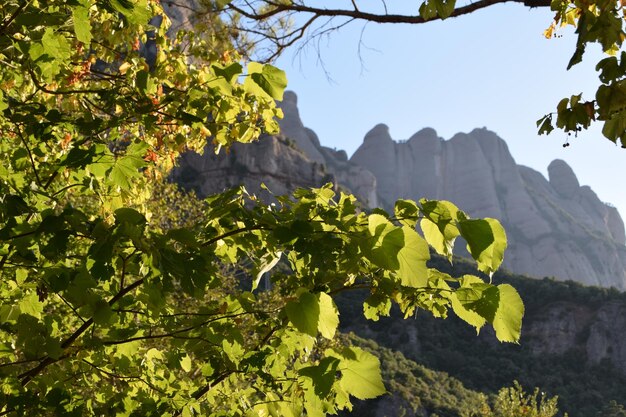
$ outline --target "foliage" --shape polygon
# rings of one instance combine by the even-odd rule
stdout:
[[[408,416],[425,415],[443,417],[554,417],[558,412],[557,397],[548,398],[544,392],[540,394],[537,388],[531,393],[526,393],[520,384],[516,381],[509,387],[499,389],[496,394],[487,394],[466,388],[461,381],[443,372],[432,370],[405,357],[401,352],[380,346],[376,342],[360,338],[350,333],[347,337],[349,341],[365,349],[380,358],[382,375],[388,390],[388,394],[371,401],[355,403],[354,413],[361,417],[366,417],[379,415]]]
[[[227,415],[322,415],[351,407],[351,400],[375,397],[384,392],[377,358],[362,349],[337,343],[339,316],[332,296],[352,288],[368,288],[365,311],[371,319],[387,314],[393,301],[407,317],[420,308],[444,318],[451,309],[477,329],[489,322],[501,341],[517,342],[524,308],[516,292],[507,284],[495,285],[472,276],[457,279],[427,266],[430,244],[444,250],[457,235],[465,239],[481,270],[491,275],[501,264],[507,240],[499,223],[492,219],[471,219],[447,202],[399,202],[395,215],[360,212],[352,195],[336,195],[330,185],[279,198],[276,205],[266,206],[240,188],[211,197],[201,203],[161,182],[181,151],[202,148],[209,139],[218,147],[257,139],[262,131],[276,133],[280,110],[275,107],[287,82],[284,73],[273,66],[250,62],[245,69],[226,48],[228,41],[213,42],[185,30],[166,38],[167,19],[157,1],[79,0],[9,1],[0,4],[0,92],[0,153],[5,163],[0,168],[0,387],[1,415],[116,415],[120,416]],[[255,291],[261,278],[272,271],[273,290]],[[418,221],[435,223],[424,239],[414,228]],[[173,199],[184,213],[164,214]]]
[[[612,56],[601,60],[596,66],[601,84],[595,94],[595,99],[584,99],[581,94],[573,95],[560,101],[557,107],[556,120],[552,120],[554,114],[548,114],[537,122],[540,133],[549,133],[556,127],[571,134],[587,128],[596,120],[603,123],[602,131],[605,137],[614,142],[620,142],[622,147],[626,147],[626,114],[623,109],[626,102],[625,86],[626,72],[626,52],[619,53],[626,35],[624,31],[625,13],[625,6],[622,2],[606,1],[594,1],[590,2],[555,0],[551,2],[551,9],[556,13],[554,21],[545,33],[547,38],[553,37],[555,31],[562,27],[571,26],[575,28],[577,36],[576,48],[568,64],[567,69],[581,62],[588,44],[599,43],[603,51]]]
[[[613,400],[608,404],[600,411],[595,415],[598,417],[622,417],[626,416],[626,411],[623,406],[617,403],[617,402]]]
[[[491,417],[553,417],[558,413],[557,404],[558,397],[546,398],[544,393],[540,393],[537,387],[532,394],[526,394],[518,382],[514,381],[513,386],[508,388],[504,388],[500,390],[494,402],[493,411],[486,416]]]
[[[481,417],[490,410],[487,396],[481,393],[467,388],[457,379],[443,372],[435,371],[406,358],[401,352],[382,347],[373,341],[360,338],[351,333],[347,337],[347,343],[355,344],[373,354],[380,359],[382,376],[388,391],[387,395],[382,396],[374,400],[356,402],[353,414],[362,417],[382,415],[394,416],[435,415],[442,417]]]

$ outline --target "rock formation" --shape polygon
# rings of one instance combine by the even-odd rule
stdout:
[[[288,194],[298,187],[316,187],[333,179],[324,172],[324,165],[310,161],[305,154],[284,138],[269,136],[250,144],[235,144],[229,151],[221,150],[216,156],[212,145],[207,145],[202,155],[192,152],[185,153],[181,158],[178,167],[171,173],[174,180],[186,189],[192,189],[201,197],[220,192],[228,188],[242,185],[250,192],[258,195],[267,201],[271,199],[271,195],[260,187],[263,182],[274,195]]]
[[[284,94],[284,99],[280,105],[284,113],[284,118],[279,121],[282,135],[295,142],[296,146],[304,152],[310,160],[323,164],[328,172],[334,177],[335,183],[356,195],[362,203],[369,207],[377,207],[379,204],[377,196],[377,188],[375,176],[368,170],[348,160],[346,152],[342,150],[338,151],[321,145],[317,136],[311,129],[305,128],[301,120],[297,106],[297,97],[295,93],[288,91]]]
[[[430,128],[422,129],[405,141],[397,142],[390,137],[388,127],[380,123],[367,133],[363,143],[351,158],[347,158],[346,152],[322,146],[315,133],[304,126],[299,114],[296,94],[286,91],[281,107],[285,116],[280,122],[281,136],[265,137],[256,143],[247,145],[237,144],[229,151],[214,155],[209,145],[203,156],[186,154],[172,176],[184,187],[195,189],[201,197],[242,183],[250,192],[271,198],[259,185],[263,182],[276,195],[287,193],[298,187],[317,187],[331,180],[341,189],[354,193],[366,207],[381,207],[391,210],[396,199],[405,198],[418,200],[422,198],[451,200],[472,217],[494,217],[502,222],[507,232],[509,243],[504,265],[512,271],[536,277],[553,276],[562,280],[571,279],[585,284],[626,289],[626,236],[623,221],[615,208],[602,202],[589,187],[580,185],[573,171],[564,161],[556,160],[550,163],[548,180],[537,171],[516,164],[505,142],[494,133],[483,128],[465,134],[459,133],[449,140],[443,140]],[[462,255],[465,247],[460,241],[456,248]]]
[[[584,305],[567,302],[552,303],[544,307],[539,318],[530,319],[525,329],[527,339],[535,354],[543,354],[562,355],[577,345],[583,350],[590,363],[597,364],[604,360],[608,360],[626,374],[626,344],[624,344],[624,329],[626,329],[626,305],[622,302],[616,301],[598,306]]]
[[[494,133],[484,129],[477,129],[468,134],[458,134],[446,141],[438,137],[433,129],[423,129],[407,140],[399,143],[392,140],[386,125],[377,125],[366,135],[363,143],[349,160],[373,172],[377,180],[380,205],[391,210],[394,201],[400,198],[424,198],[450,200],[473,217],[494,217],[502,222],[507,232],[509,243],[504,265],[512,271],[537,277],[552,276],[565,280],[570,279],[587,284],[626,289],[626,241],[623,223],[616,209],[600,201],[588,186],[580,186],[574,172],[564,161],[556,160],[549,165],[549,180],[530,168],[517,165],[508,150],[506,143]]]
[[[297,106],[297,96],[292,92],[286,92],[280,105],[286,117],[279,121],[282,133],[278,136],[267,136],[254,143],[248,144],[235,144],[229,152],[222,151],[216,156],[211,145],[207,145],[204,154],[188,153],[182,157],[177,168],[172,172],[172,178],[186,189],[193,189],[200,196],[206,196],[240,184],[244,185],[248,191],[267,199],[271,198],[267,192],[261,189],[260,184],[264,183],[276,196],[291,192],[299,187],[317,187],[331,181],[341,189],[355,194],[366,207],[374,207],[378,205],[375,177],[371,172],[349,161],[346,152],[321,146],[316,134],[304,126],[300,118]]]

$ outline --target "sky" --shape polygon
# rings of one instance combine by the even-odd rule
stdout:
[[[322,145],[346,150],[350,157],[362,142],[364,135],[378,123],[388,124],[393,139],[403,140],[425,127],[433,127],[442,138],[449,139],[457,132],[469,132],[475,128],[486,127],[504,138],[516,163],[531,167],[547,176],[547,167],[553,159],[564,159],[574,170],[581,185],[590,185],[602,201],[614,204],[626,220],[626,190],[619,179],[626,178],[626,150],[603,138],[600,125],[569,139],[570,147],[562,147],[569,137],[556,129],[550,136],[537,136],[536,121],[545,114],[554,111],[559,100],[581,92],[588,99],[592,99],[599,83],[594,65],[604,56],[599,48],[587,52],[582,63],[566,71],[567,64],[574,50],[576,36],[571,29],[561,30],[562,37],[547,40],[542,33],[550,24],[553,15],[548,9],[532,10],[517,4],[502,4],[464,16],[420,25],[386,25],[353,23],[315,45],[310,45],[301,50],[291,49],[279,59],[277,65],[288,73],[289,89],[297,93],[302,122],[317,133]]]

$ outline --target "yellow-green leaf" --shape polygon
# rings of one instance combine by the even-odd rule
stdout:
[[[328,339],[333,339],[339,324],[339,314],[336,306],[332,298],[327,293],[320,293],[317,295],[319,304],[319,316],[318,329],[322,336]]]

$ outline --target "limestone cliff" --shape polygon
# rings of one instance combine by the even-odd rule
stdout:
[[[554,303],[547,305],[533,317],[527,320],[528,325],[524,330],[529,343],[535,354],[553,354],[560,355],[564,354],[576,346],[583,349],[590,363],[597,364],[604,360],[608,360],[626,375],[626,345],[624,341],[624,331],[626,327],[626,305],[622,302],[615,301],[595,307],[583,304],[567,302]]]
[[[254,144],[234,146],[229,153],[223,151],[216,157],[209,146],[203,156],[186,154],[172,176],[187,188],[193,188],[202,196],[240,184],[244,184],[249,191],[270,198],[259,186],[264,182],[274,194],[288,193],[298,187],[314,187],[330,181],[355,194],[365,206],[392,209],[394,201],[400,198],[420,199],[425,198],[450,200],[474,217],[493,217],[501,220],[507,232],[509,244],[504,265],[512,271],[536,277],[553,276],[562,280],[571,279],[585,284],[626,289],[626,236],[622,219],[615,208],[602,202],[589,187],[580,185],[573,171],[564,161],[556,160],[549,165],[549,179],[534,170],[516,164],[505,142],[494,133],[484,129],[477,129],[467,134],[458,134],[449,140],[440,139],[432,128],[422,129],[405,141],[397,142],[390,137],[387,125],[377,125],[365,136],[363,144],[349,160],[345,151],[323,147],[315,133],[304,126],[299,114],[296,94],[287,91],[280,105],[286,116],[280,121],[281,135],[277,137],[266,137]],[[464,246],[460,241],[457,247],[461,254]]]
[[[509,243],[504,265],[512,271],[537,277],[550,276],[565,280],[570,279],[587,284],[626,289],[626,241],[623,222],[616,209],[600,201],[588,186],[580,186],[574,173],[564,161],[556,160],[550,164],[548,181],[537,171],[516,164],[505,142],[494,133],[484,129],[477,129],[467,134],[458,134],[449,140],[440,139],[433,129],[423,129],[404,142],[396,142],[390,137],[387,125],[376,125],[365,137],[363,142],[350,161],[372,172],[376,178],[380,205],[391,210],[394,201],[400,198],[418,199],[423,198],[450,200],[472,216],[497,218],[502,222],[507,232]],[[463,250],[460,243],[456,248]]]
[[[323,164],[328,172],[332,175],[339,186],[355,194],[363,204],[369,207],[375,207],[379,206],[377,191],[376,179],[370,171],[348,160],[346,152],[342,150],[338,151],[321,145],[317,136],[312,130],[305,127],[301,121],[297,104],[297,97],[295,93],[287,91],[280,105],[284,113],[284,118],[280,120],[281,134],[295,142],[296,146],[304,152],[310,160]]]
[[[271,198],[267,192],[261,189],[260,184],[264,183],[276,196],[291,192],[298,187],[317,187],[331,181],[339,188],[355,194],[366,207],[374,207],[378,205],[375,177],[371,172],[349,161],[346,152],[322,146],[315,133],[304,126],[300,118],[297,106],[297,96],[292,92],[285,92],[283,103],[278,103],[286,116],[279,121],[281,132],[280,136],[267,136],[254,143],[248,144],[235,144],[229,152],[223,151],[215,156],[212,146],[208,145],[203,155],[189,152],[180,158],[179,165],[172,173],[172,178],[186,189],[194,189],[198,195],[203,196],[222,191],[227,188],[243,184],[248,191],[266,199]]]
[[[324,167],[320,164],[310,161],[305,154],[284,138],[269,136],[250,144],[236,144],[228,151],[222,150],[216,156],[211,145],[207,145],[202,155],[192,152],[185,153],[181,158],[178,166],[172,173],[173,179],[186,189],[192,189],[201,197],[220,192],[228,188],[243,185],[250,192],[258,195],[266,200],[272,199],[269,193],[261,188],[262,182],[275,195],[287,194],[299,187],[316,187],[333,179],[324,172]]]

